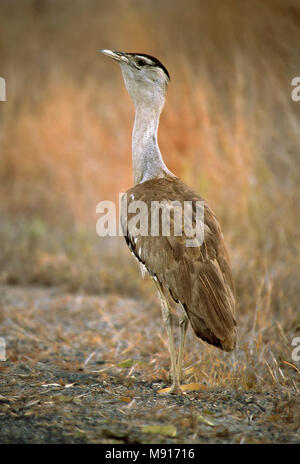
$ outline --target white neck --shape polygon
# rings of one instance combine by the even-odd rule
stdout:
[[[167,175],[173,176],[164,163],[157,142],[157,133],[161,108],[152,108],[140,102],[136,104],[135,117],[132,140],[132,156],[133,164],[134,184],[142,183],[153,178],[165,177]]]

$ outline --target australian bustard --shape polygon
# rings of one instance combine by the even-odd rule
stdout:
[[[168,391],[175,392],[180,389],[183,356],[186,333],[189,321],[197,336],[206,342],[226,351],[234,350],[236,342],[236,326],[234,288],[228,256],[219,224],[209,206],[204,201],[204,240],[200,246],[187,247],[184,234],[178,237],[173,231],[170,236],[161,235],[155,236],[134,235],[128,226],[128,220],[122,219],[126,241],[131,251],[154,280],[161,299],[163,319],[166,326],[171,362],[172,385]],[[189,202],[202,201],[202,198],[168,170],[162,158],[157,141],[157,133],[160,114],[164,105],[166,89],[170,78],[167,70],[160,61],[150,55],[137,53],[126,53],[108,50],[99,51],[117,61],[120,65],[126,87],[135,105],[135,117],[132,141],[132,154],[134,185],[127,193],[127,201],[142,201],[149,206],[154,202],[169,201]],[[181,307],[179,354],[176,362],[173,332],[173,316],[170,303],[174,301]]]

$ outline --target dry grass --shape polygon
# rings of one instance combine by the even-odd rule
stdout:
[[[214,348],[207,349],[189,333],[186,358],[185,381],[194,387],[183,395],[165,395],[156,393],[158,389],[168,384],[169,356],[162,330],[159,305],[153,293],[147,302],[130,298],[120,298],[114,295],[100,296],[61,293],[59,289],[2,286],[0,291],[3,320],[2,333],[6,338],[8,360],[0,365],[2,393],[0,397],[1,442],[50,442],[141,443],[236,443],[278,443],[297,442],[299,438],[299,399],[287,366],[276,360],[275,347],[258,341],[253,346],[246,343],[232,355],[224,356]],[[275,329],[268,335],[279,338],[282,332]],[[151,430],[151,436],[144,434]]]
[[[168,68],[172,78],[160,129],[160,145],[168,166],[202,194],[217,213],[229,246],[236,283],[239,324],[239,349],[230,356],[208,349],[201,349],[190,337],[185,362],[189,381],[200,381],[206,384],[264,390],[275,386],[296,392],[299,376],[291,356],[291,341],[300,331],[299,308],[299,230],[297,214],[299,210],[299,104],[290,101],[291,79],[300,73],[300,10],[297,1],[222,1],[154,2],[115,1],[111,7],[94,1],[54,2],[2,2],[0,17],[9,19],[2,22],[0,39],[1,73],[7,80],[7,101],[0,106],[0,135],[1,281],[6,283],[58,285],[77,292],[108,293],[150,300],[149,309],[137,322],[144,332],[131,332],[134,341],[125,356],[144,356],[154,369],[139,365],[145,376],[166,378],[168,363],[163,337],[154,343],[150,320],[161,316],[149,281],[142,283],[137,268],[130,255],[116,239],[108,249],[95,234],[95,207],[101,199],[117,200],[118,194],[131,186],[130,142],[133,108],[125,91],[118,68],[95,53],[102,47],[150,53],[161,58]],[[129,327],[133,309],[129,307],[122,314],[124,327]],[[111,335],[128,342],[128,329]],[[121,354],[110,344],[111,359],[118,360]]]

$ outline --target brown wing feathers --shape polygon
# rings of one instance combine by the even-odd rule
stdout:
[[[185,236],[139,236],[133,238],[129,230],[125,231],[125,238],[131,250],[138,259],[144,264],[151,275],[156,276],[165,291],[168,291],[173,299],[184,307],[196,335],[205,341],[226,351],[234,349],[236,338],[236,329],[234,287],[228,257],[220,227],[212,211],[205,204],[204,215],[204,243],[199,247],[186,247]],[[166,177],[168,178],[153,179],[137,185],[127,192],[127,199],[129,204],[131,198],[144,201],[148,206],[149,211],[152,200],[161,201],[165,199],[173,201],[201,200],[203,199],[178,179]]]

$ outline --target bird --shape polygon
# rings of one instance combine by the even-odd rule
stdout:
[[[119,63],[126,88],[134,104],[135,112],[132,140],[133,187],[126,192],[125,213],[121,210],[121,222],[125,239],[130,250],[140,263],[142,269],[151,276],[160,297],[163,321],[166,329],[171,365],[171,386],[162,390],[168,393],[176,394],[183,391],[182,378],[182,368],[187,329],[190,324],[196,336],[203,341],[224,351],[233,351],[236,346],[237,328],[235,304],[235,290],[230,263],[229,256],[218,220],[204,199],[167,168],[159,148],[157,135],[160,115],[164,105],[166,92],[170,79],[169,71],[156,57],[142,53],[129,53],[101,48],[100,52]],[[203,239],[192,246],[186,246],[187,234],[177,235],[174,230],[175,224],[175,209],[171,221],[173,228],[170,234],[139,234],[130,226],[133,215],[128,213],[131,202],[143,202],[148,208],[164,202],[180,205],[187,203],[192,204],[192,220],[195,224],[195,203],[200,201],[203,206]],[[174,336],[175,317],[174,308],[179,309],[180,315],[179,319],[180,337],[177,357]],[[148,214],[147,225],[151,228],[153,218]],[[181,222],[183,220],[183,210],[179,208]]]

